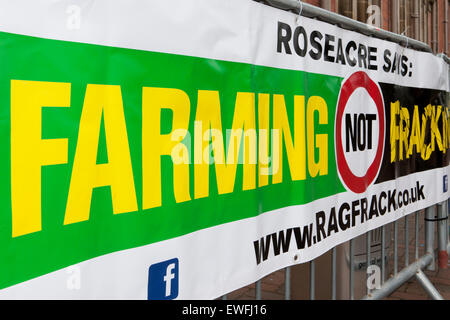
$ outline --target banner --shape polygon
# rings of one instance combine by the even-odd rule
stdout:
[[[160,1],[141,0],[19,1],[0,1],[0,176],[0,206],[0,298],[113,299],[212,299],[251,283],[278,269],[312,260],[341,243],[448,198],[449,153],[448,64],[436,56],[371,37],[248,0],[186,0]]]

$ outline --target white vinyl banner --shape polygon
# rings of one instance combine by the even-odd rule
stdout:
[[[252,283],[279,269],[313,260],[339,244],[425,208],[448,200],[449,150],[449,67],[441,58],[312,19],[247,0],[76,0],[0,0],[0,140],[5,156],[0,162],[0,173],[6,184],[0,190],[0,201],[9,213],[0,218],[0,299],[212,299]]]

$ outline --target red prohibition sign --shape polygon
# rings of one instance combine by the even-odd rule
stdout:
[[[335,134],[336,156],[337,166],[341,177],[347,188],[356,193],[364,193],[378,175],[384,151],[385,127],[385,115],[383,97],[379,87],[365,72],[359,71],[351,75],[342,86],[341,89],[337,107]],[[342,141],[342,131],[341,133],[343,115],[348,101],[353,92],[358,88],[362,88],[366,89],[372,99],[375,103],[379,117],[379,133],[378,146],[375,158],[368,169],[365,175],[361,177],[354,175],[350,169],[346,160],[344,153]]]

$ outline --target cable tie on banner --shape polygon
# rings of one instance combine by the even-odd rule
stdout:
[[[406,38],[406,44],[402,51],[402,56],[406,48],[408,48],[409,41],[409,37],[406,35],[407,29],[407,28],[401,33],[401,37],[402,36]]]
[[[303,2],[300,0],[298,0],[299,4],[299,13],[296,20],[297,24],[300,24],[300,19],[303,9]]]
[[[448,217],[436,218],[433,219],[425,218],[424,221],[431,222],[437,222],[441,221],[448,220],[449,217],[447,216]]]

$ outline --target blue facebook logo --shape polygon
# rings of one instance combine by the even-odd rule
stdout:
[[[148,290],[148,300],[170,300],[175,299],[178,295],[178,286],[179,262],[177,258],[173,259],[151,265],[149,269]]]

